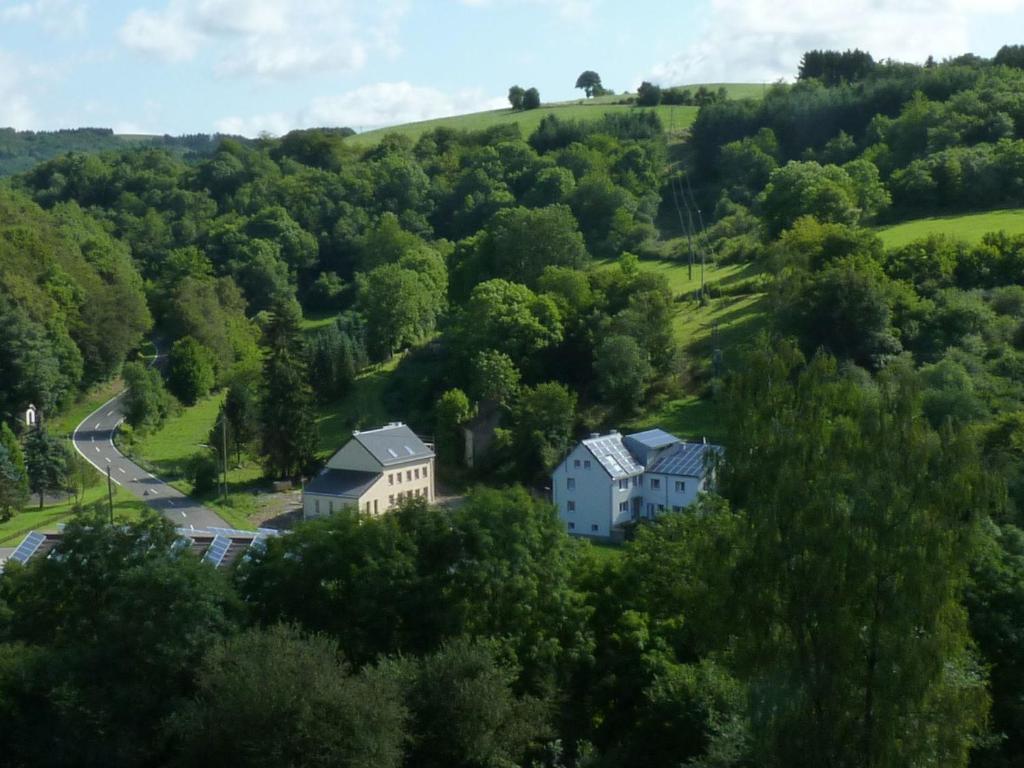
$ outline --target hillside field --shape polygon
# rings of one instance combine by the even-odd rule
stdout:
[[[527,136],[535,130],[543,118],[552,114],[562,119],[585,121],[596,120],[607,114],[653,109],[662,120],[666,130],[673,133],[687,129],[696,119],[698,108],[687,106],[660,106],[652,108],[641,108],[619,104],[573,102],[560,104],[544,105],[534,110],[516,112],[510,109],[502,109],[423,121],[370,131],[349,137],[345,142],[356,146],[367,147],[375,145],[387,134],[398,134],[406,136],[415,141],[424,133],[439,128],[468,131],[484,130],[499,125],[518,124],[522,135]]]
[[[897,248],[932,234],[937,234],[953,236],[972,243],[980,241],[983,236],[990,232],[1004,231],[1011,235],[1024,234],[1024,209],[1007,209],[955,216],[915,219],[879,229],[878,233],[888,248]]]

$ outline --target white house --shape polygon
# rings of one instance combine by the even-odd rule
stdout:
[[[721,447],[705,443],[687,443],[659,428],[624,436],[615,431],[605,435],[595,434],[579,443],[554,471],[552,481],[553,499],[569,533],[608,539],[619,531],[624,523],[641,519],[653,519],[659,512],[680,511],[694,501],[699,493],[707,489],[712,475],[711,458],[721,452]]]
[[[393,507],[405,498],[419,497],[434,502],[434,451],[404,424],[396,422],[374,430],[353,432],[352,438],[328,462],[324,469],[306,485],[303,491],[303,517],[307,519],[326,516],[347,506],[368,514],[379,514]]]

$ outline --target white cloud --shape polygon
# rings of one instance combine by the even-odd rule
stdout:
[[[136,10],[127,18],[120,31],[120,40],[128,47],[172,61],[193,59],[204,50],[212,50],[216,57],[215,73],[219,75],[252,75],[265,78],[294,76],[316,71],[354,71],[364,66],[372,49],[394,56],[399,50],[398,27],[407,7],[407,0],[380,0],[374,3],[357,3],[350,0],[170,0],[159,10]]]
[[[313,126],[347,126],[360,130],[499,108],[508,104],[505,99],[486,96],[480,89],[465,89],[449,94],[432,87],[416,86],[404,81],[366,85],[337,96],[316,98],[303,115],[305,124]]]
[[[36,126],[37,117],[24,90],[25,83],[30,80],[29,74],[13,56],[0,50],[0,127],[10,127],[20,130],[32,129]]]
[[[487,96],[477,88],[448,93],[432,87],[417,86],[404,81],[370,84],[333,96],[314,99],[307,108],[294,115],[275,112],[245,117],[239,116],[226,117],[215,122],[215,131],[252,137],[264,132],[277,136],[297,128],[324,127],[350,127],[360,131],[382,127],[504,107],[508,105],[504,98]]]
[[[119,38],[123,44],[142,53],[153,54],[168,61],[181,61],[193,58],[198,52],[202,37],[199,32],[190,25],[186,14],[180,4],[173,5],[161,11],[142,9],[132,12],[119,30]]]
[[[678,55],[652,68],[651,79],[666,85],[701,82],[738,81],[771,81],[794,76],[802,54],[808,50],[858,48],[869,51],[873,57],[922,62],[930,55],[940,58],[969,51],[969,17],[990,13],[1007,13],[1024,7],[1024,0],[847,0],[841,4],[820,0],[790,0],[782,5],[776,0],[712,0],[707,27],[696,43]]]
[[[595,6],[600,0],[458,0],[461,4],[472,7],[484,7],[501,3],[538,6],[548,11],[553,11],[563,19],[577,22],[590,20],[594,14]]]
[[[48,31],[62,37],[68,37],[79,34],[85,31],[87,20],[87,9],[85,3],[78,0],[28,0],[0,7],[0,23],[19,23],[38,22]]]

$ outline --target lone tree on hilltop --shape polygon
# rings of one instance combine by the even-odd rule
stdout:
[[[599,95],[604,91],[601,81],[600,75],[596,71],[586,70],[580,74],[576,81],[575,88],[583,89],[587,98]]]
[[[531,87],[524,92],[522,107],[525,110],[529,110],[539,108],[541,104],[539,91],[535,87]]]
[[[512,109],[517,111],[523,109],[523,103],[525,92],[523,88],[517,85],[514,85],[509,88],[508,95],[508,99],[512,107]]]

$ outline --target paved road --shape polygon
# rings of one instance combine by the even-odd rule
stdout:
[[[113,436],[123,420],[123,393],[109,401],[85,418],[74,431],[72,438],[76,450],[105,476],[109,467],[113,482],[123,487],[163,514],[178,527],[202,529],[210,527],[230,527],[223,519],[140,467],[120,453],[113,443]]]

